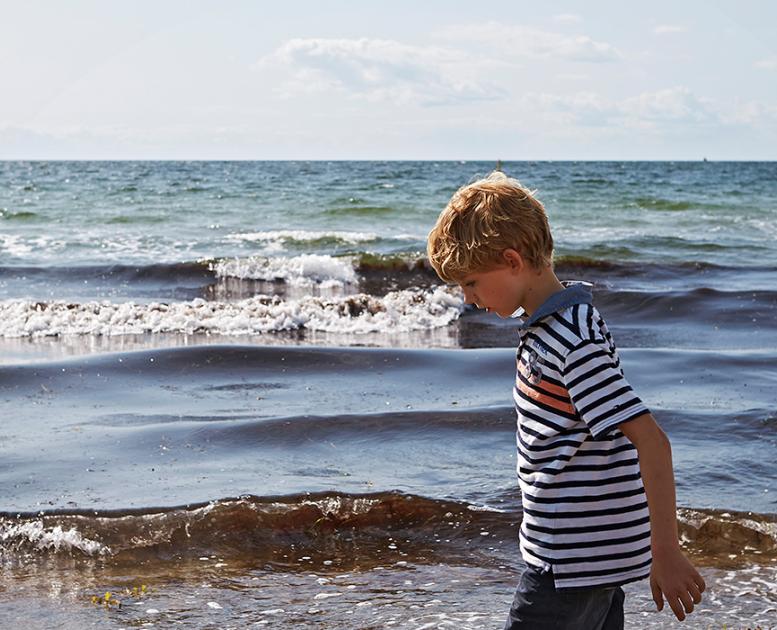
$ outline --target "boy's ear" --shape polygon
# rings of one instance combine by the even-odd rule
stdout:
[[[525,262],[520,253],[513,249],[509,248],[502,251],[502,257],[505,263],[509,266],[514,270],[518,271],[522,270],[525,265]]]

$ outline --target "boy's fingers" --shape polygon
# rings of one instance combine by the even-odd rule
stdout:
[[[694,572],[693,579],[695,583],[698,587],[700,592],[704,592],[706,588],[706,584],[702,576],[698,572]]]
[[[680,601],[683,605],[685,612],[688,614],[692,613],[694,609],[694,603],[690,594],[686,591],[687,592],[681,592],[679,596]]]
[[[701,594],[702,590],[696,583],[692,582],[688,587],[688,591],[692,597],[694,603],[697,604],[702,601],[702,596]]]
[[[678,598],[667,598],[667,602],[668,602],[675,615],[679,621],[683,621],[685,618],[685,613],[683,605]]]
[[[661,590],[659,586],[652,576],[650,579],[650,585],[652,593],[653,599],[657,607],[657,610],[660,611],[663,609],[663,595]]]

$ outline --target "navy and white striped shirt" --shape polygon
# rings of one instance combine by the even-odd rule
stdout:
[[[602,318],[591,302],[590,290],[582,284],[572,284],[546,301],[520,328],[514,396],[518,418],[518,473],[523,505],[523,518],[520,530],[520,550],[527,564],[552,570],[557,589],[618,585],[648,576],[651,562],[649,514],[635,446],[619,431],[617,425],[649,412],[624,378],[615,346]]]

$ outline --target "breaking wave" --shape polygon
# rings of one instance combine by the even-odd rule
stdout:
[[[405,332],[434,329],[446,326],[459,317],[463,309],[463,301],[455,292],[445,287],[432,289],[408,289],[390,292],[381,297],[365,294],[326,298],[307,296],[296,299],[277,296],[260,295],[233,302],[209,301],[199,298],[185,302],[137,304],[133,302],[112,303],[108,302],[69,303],[64,301],[38,302],[15,300],[0,301],[0,318],[3,322],[2,337],[40,337],[66,335],[115,335],[159,333],[246,335],[298,330],[360,334]]]
[[[289,553],[328,556],[338,550],[367,559],[392,541],[413,561],[419,553],[434,556],[436,547],[448,554],[457,550],[463,555],[492,546],[498,541],[515,542],[521,515],[519,507],[476,505],[461,501],[446,501],[395,492],[365,494],[323,493],[262,497],[250,495],[173,508],[151,508],[115,511],[82,510],[0,515],[0,552],[6,556],[23,552],[44,555],[67,553],[93,557],[108,556],[134,560],[150,555],[156,558],[193,557],[216,553],[225,558],[252,555],[261,560],[288,558]],[[720,560],[729,564],[775,561],[777,557],[777,516],[684,508],[679,510],[680,533],[685,550],[708,561]]]

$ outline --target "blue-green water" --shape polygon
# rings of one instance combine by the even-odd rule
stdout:
[[[339,254],[366,251],[385,253],[413,253],[424,250],[425,234],[455,188],[489,172],[495,165],[481,162],[0,162],[0,261],[1,265],[54,266],[117,263],[147,264],[260,254],[289,255],[296,253]],[[560,256],[584,256],[612,261],[665,262],[699,261],[730,266],[777,265],[777,163],[645,162],[506,162],[502,169],[536,191],[548,208]]]

